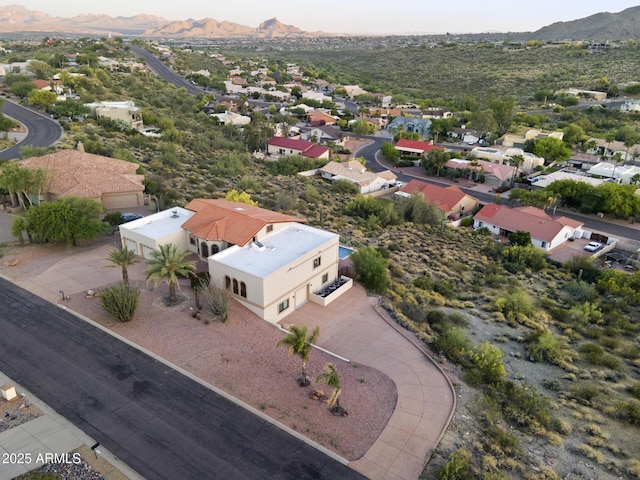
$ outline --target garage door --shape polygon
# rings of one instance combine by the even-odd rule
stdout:
[[[103,195],[102,202],[106,210],[119,209],[123,209],[136,207],[141,206],[139,194],[135,193],[123,193],[121,194]]]

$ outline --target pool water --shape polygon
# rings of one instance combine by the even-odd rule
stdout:
[[[345,259],[351,255],[355,250],[346,247],[340,246],[339,247],[339,259]]]

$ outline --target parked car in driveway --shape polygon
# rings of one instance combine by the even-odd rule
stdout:
[[[122,218],[124,219],[124,223],[143,218],[143,215],[134,213],[122,213]]]
[[[598,251],[603,246],[601,243],[597,242],[589,242],[584,248],[585,251],[594,252]]]

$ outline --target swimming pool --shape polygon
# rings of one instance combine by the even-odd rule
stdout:
[[[355,250],[346,247],[340,246],[339,247],[339,259],[345,259],[351,255]]]

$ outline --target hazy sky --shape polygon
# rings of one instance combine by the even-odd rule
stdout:
[[[267,18],[277,17],[282,23],[294,25],[306,31],[320,31],[340,33],[396,34],[409,33],[464,33],[497,31],[504,32],[534,31],[553,22],[573,20],[603,11],[618,12],[630,7],[640,5],[640,0],[539,0],[531,2],[512,0],[464,0],[450,1],[407,0],[395,2],[388,0],[325,0],[313,2],[285,0],[110,0],[101,2],[82,0],[24,0],[16,2],[30,9],[61,17],[71,17],[85,13],[99,13],[114,16],[131,16],[142,13],[160,16],[170,20],[200,19],[207,17],[221,21],[226,20],[255,28]]]

